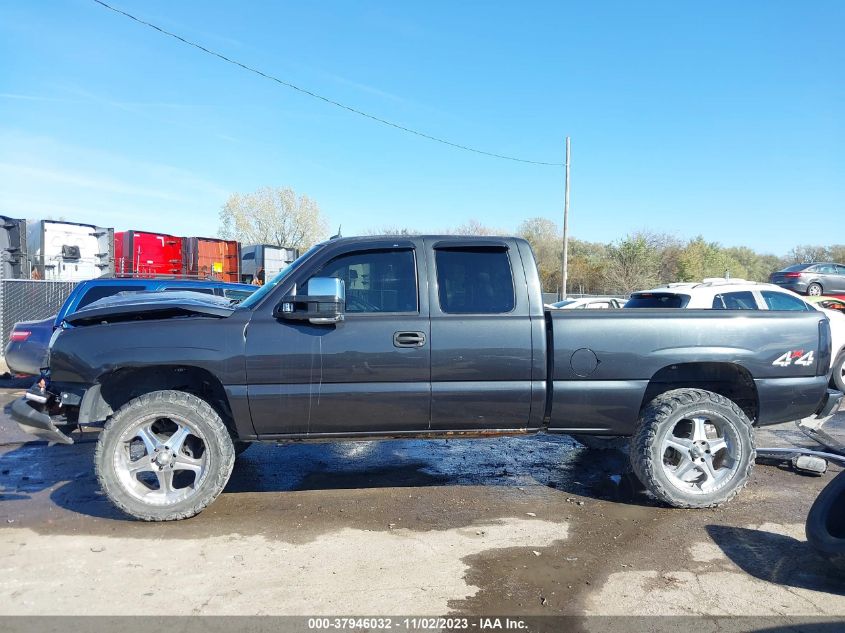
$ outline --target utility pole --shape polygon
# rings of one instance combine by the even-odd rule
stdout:
[[[568,222],[570,191],[570,137],[566,136],[566,144],[565,157],[565,190],[564,207],[563,230],[562,269],[561,296],[561,300],[566,298],[568,278]]]

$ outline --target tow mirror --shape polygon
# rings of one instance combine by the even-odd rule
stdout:
[[[345,286],[342,280],[335,278],[324,278],[316,277],[309,280],[304,294],[291,295],[284,298],[274,309],[274,317],[278,319],[305,321],[318,325],[333,324],[343,320],[345,308]]]

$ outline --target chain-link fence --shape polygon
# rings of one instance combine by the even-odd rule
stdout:
[[[0,342],[0,355],[4,349],[14,322],[38,320],[57,314],[66,299],[76,285],[76,282],[14,279],[2,279],[0,283],[0,330],[2,334],[2,342]]]

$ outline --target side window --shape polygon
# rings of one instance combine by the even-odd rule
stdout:
[[[845,275],[845,266],[841,265],[837,265],[836,268],[836,274],[841,275]]]
[[[758,308],[752,292],[748,291],[724,293],[715,296],[713,302],[712,309],[741,310],[754,310]]]
[[[414,252],[409,249],[398,250],[362,251],[343,255],[329,262],[314,276],[339,278],[345,282],[346,304],[346,313],[416,312],[418,308],[417,279]]]
[[[106,286],[96,286],[89,289],[80,300],[76,310],[80,309],[100,299],[116,295],[122,292],[140,292],[147,289],[137,285],[127,285],[123,286],[115,285],[108,285]]]
[[[608,309],[611,307],[609,302],[592,302],[585,306],[589,309]]]
[[[768,291],[762,291],[761,293],[764,300],[770,310],[785,311],[808,311],[811,309],[802,299],[783,293]]]
[[[515,306],[514,287],[510,263],[507,251],[503,249],[469,248],[465,249],[436,249],[437,280],[440,306],[444,313],[463,314],[493,314],[511,312]]]

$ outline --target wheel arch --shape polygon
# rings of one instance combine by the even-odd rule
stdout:
[[[175,390],[193,394],[207,402],[220,416],[234,438],[239,436],[229,398],[222,383],[212,372],[197,366],[175,364],[132,368],[121,368],[101,375],[97,383],[87,390],[80,404],[79,417],[80,424],[89,424],[105,420],[126,403],[133,399],[150,392],[164,390]]]
[[[727,362],[691,362],[670,365],[662,368],[653,375],[646,388],[641,405],[641,411],[655,398],[665,392],[681,388],[691,388],[702,389],[719,394],[736,403],[752,422],[756,422],[759,412],[759,398],[756,385],[749,370],[740,364]]]

